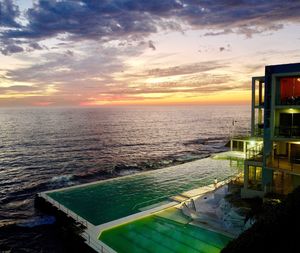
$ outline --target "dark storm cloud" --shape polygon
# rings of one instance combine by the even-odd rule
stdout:
[[[135,46],[133,51],[132,47],[124,48],[117,47],[109,48],[100,46],[102,45],[97,45],[97,49],[90,49],[95,46],[95,42],[94,45],[90,45],[88,46],[91,51],[85,52],[85,57],[76,57],[79,55],[66,47],[64,51],[59,53],[49,52],[43,54],[39,56],[39,61],[37,61],[33,64],[29,66],[17,68],[12,70],[6,70],[6,79],[17,81],[28,82],[42,85],[43,84],[60,83],[60,85],[72,85],[75,81],[79,81],[89,83],[94,78],[102,77],[109,80],[109,76],[116,72],[120,72],[124,70],[124,64],[122,59],[131,55],[132,56],[139,54],[143,47]]]
[[[249,84],[246,88],[243,83],[236,83],[234,79],[230,75],[224,74],[213,74],[208,71],[226,67],[229,64],[215,61],[209,61],[198,64],[190,64],[168,68],[151,70],[148,72],[140,73],[139,78],[144,76],[161,79],[161,77],[165,78],[165,81],[159,81],[154,83],[140,82],[135,84],[134,80],[129,79],[125,81],[126,85],[122,83],[117,83],[110,87],[102,87],[100,94],[104,96],[118,97],[119,96],[135,96],[141,98],[145,94],[164,94],[164,96],[179,93],[184,93],[188,94],[193,93],[199,93],[204,94],[217,92],[225,90],[234,90],[238,89],[243,90],[248,89]],[[179,78],[175,81],[168,81],[168,77],[174,77],[175,75]],[[184,77],[179,77],[180,75],[184,75]]]
[[[70,50],[68,50],[64,53],[68,56],[73,57],[74,56],[74,52]]]
[[[230,51],[231,49],[231,48],[230,44],[225,45],[227,46],[223,46],[219,47],[219,51],[221,52],[226,51]]]
[[[29,24],[21,29],[17,30],[12,30],[4,33],[4,36],[16,38],[46,38],[54,36],[61,33],[67,33],[74,38],[89,39],[97,39],[106,36],[119,36],[137,34],[149,34],[157,31],[157,24],[164,15],[169,11],[181,7],[174,0],[162,1],[146,1],[144,2],[132,1],[68,1],[40,0],[33,8],[29,9],[27,13]]]
[[[300,14],[299,16],[300,2],[291,0],[284,1],[278,0],[267,1],[263,0],[251,0],[247,1],[237,0],[217,0],[213,1],[205,0],[201,1],[193,0],[187,0],[185,7],[180,13],[179,15],[184,17],[190,23],[196,26],[227,29],[237,27],[244,25],[264,26],[270,24],[270,22],[275,22],[283,20],[295,21],[299,22]]]
[[[15,44],[11,43],[11,44],[4,45],[1,49],[0,47],[0,52],[4,55],[11,55],[11,54],[23,52],[24,50],[23,48]]]
[[[156,48],[153,42],[154,41],[149,40],[151,41],[148,41],[148,44],[149,48],[153,49],[151,50],[156,50]]]
[[[180,65],[168,68],[160,68],[152,69],[148,72],[147,76],[160,77],[170,76],[183,75],[196,73],[200,73],[208,71],[226,67],[226,64],[221,63],[217,61],[205,61],[207,62],[188,64],[184,65]]]
[[[190,0],[179,15],[195,28],[200,28],[209,29],[211,30],[203,35],[208,36],[215,36],[233,33],[242,34],[249,38],[251,38],[253,34],[257,34],[267,32],[273,32],[283,28],[283,23],[300,21],[300,1],[296,1],[290,0],[286,1],[276,0],[271,1],[259,0],[251,0],[247,1],[235,0],[216,0],[212,2],[210,1],[196,1]]]
[[[36,50],[41,50],[44,48],[42,47],[36,42],[31,42],[30,44],[29,42],[29,47]]]
[[[131,95],[156,94],[158,93],[163,94],[188,93],[210,93],[217,92],[225,90],[231,90],[239,88],[245,89],[239,84],[231,84],[234,83],[231,77],[227,75],[214,75],[205,73],[201,73],[201,74],[189,76],[183,80],[179,82],[168,82],[156,83],[155,85],[147,84],[141,84],[137,87],[127,87],[125,88],[121,86],[116,87],[112,87],[111,89],[101,92],[102,95]]]
[[[4,0],[0,2],[0,27],[20,27],[20,26],[15,20],[20,14],[19,8],[10,0]]]
[[[293,1],[271,0],[273,1],[253,0],[246,1],[238,0],[217,0],[213,1],[205,0],[155,0],[147,1],[125,0],[100,1],[92,0],[77,1],[73,0],[64,0],[60,1],[50,0],[41,0],[35,3],[33,8],[28,9],[26,16],[28,23],[24,26],[19,25],[14,19],[20,14],[18,8],[10,0],[4,0],[1,5],[1,26],[12,27],[20,27],[16,29],[7,29],[2,31],[0,39],[4,45],[6,39],[16,39],[21,38],[39,40],[63,34],[70,40],[90,39],[95,40],[117,38],[129,36],[143,37],[151,33],[156,33],[158,29],[181,30],[180,24],[186,23],[195,28],[212,29],[204,35],[218,35],[227,34],[232,32],[244,34],[249,38],[253,34],[268,31],[275,31],[282,28],[281,22],[300,22],[300,1]]]
[[[203,35],[206,36],[214,36],[225,35],[231,33],[233,33],[233,30],[231,29],[225,29],[222,31],[212,32],[208,32]]]
[[[246,25],[240,26],[235,32],[238,34],[242,34],[246,36],[247,38],[251,38],[253,34],[259,34],[268,32],[272,32],[277,31],[283,28],[284,27],[283,24],[269,24],[271,25],[267,25],[259,27],[249,27]]]

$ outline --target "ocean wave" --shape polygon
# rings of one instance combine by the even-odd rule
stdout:
[[[55,176],[50,179],[50,183],[53,184],[66,184],[71,183],[71,182],[74,177],[75,176],[71,174],[69,175],[65,175]]]
[[[35,184],[34,183],[24,186],[20,186],[19,185],[20,189],[15,189],[10,192],[11,193],[6,194],[4,198],[1,199],[2,204],[12,204],[12,202],[15,204],[21,203],[25,203],[23,202],[28,199],[29,200],[34,194],[43,190],[44,188],[45,190],[45,183],[37,183]]]
[[[74,175],[70,174],[66,175],[64,175],[56,176],[52,177],[49,182],[52,187],[58,187],[69,186],[74,185],[74,182],[72,180],[74,179]]]
[[[16,224],[16,220],[15,219],[13,220],[5,220],[1,219],[0,222],[0,229],[4,227],[11,226]]]
[[[204,155],[206,154],[197,155],[199,154],[192,155],[194,154],[186,154],[184,155],[180,155],[182,156],[177,157],[175,161],[182,162],[187,162],[195,160],[204,158],[209,156],[209,154]]]
[[[114,171],[118,172],[123,171],[127,171],[125,170],[130,171],[130,170],[133,171],[138,171],[142,170],[142,167],[141,167],[136,164],[129,165],[123,164],[118,164],[114,166]]]
[[[73,175],[59,175],[61,176],[56,176],[52,177],[50,181],[53,182],[68,182],[75,176]]]
[[[204,138],[199,138],[187,141],[183,143],[183,144],[187,146],[190,145],[196,145],[194,144],[203,145],[210,145],[212,143],[218,143],[222,144],[229,138],[227,137],[208,137]]]
[[[111,177],[113,174],[113,168],[112,166],[110,167],[96,168],[90,169],[86,171],[81,172],[74,174],[74,175],[73,179],[82,182],[86,181],[87,182],[91,181],[89,180],[91,179],[96,180],[98,179]]]
[[[35,217],[21,222],[16,224],[17,226],[22,227],[26,227],[31,228],[39,226],[46,225],[54,224],[56,221],[55,217],[53,216],[44,216],[40,217]]]
[[[204,145],[207,140],[206,138],[202,139],[204,138],[200,138],[198,139],[190,140],[183,143],[183,144],[187,146],[187,145],[191,145],[198,144]]]
[[[131,169],[127,170],[123,170],[118,172],[118,175],[121,176],[131,175],[137,173],[141,171],[139,170],[135,170],[133,169],[129,170]]]

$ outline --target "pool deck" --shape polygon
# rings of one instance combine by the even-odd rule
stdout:
[[[95,182],[68,187],[39,193],[38,196],[43,199],[48,203],[66,214],[66,216],[71,217],[75,221],[81,224],[85,227],[84,232],[80,235],[85,239],[85,243],[86,243],[97,252],[106,253],[116,253],[113,249],[99,240],[99,236],[104,230],[140,219],[163,210],[172,207],[179,206],[185,201],[189,199],[197,196],[201,196],[213,191],[217,189],[215,187],[213,184],[197,188],[190,190],[169,198],[168,203],[161,203],[161,205],[150,205],[148,210],[146,206],[146,208],[140,209],[140,212],[108,222],[99,225],[95,225],[91,223],[70,209],[66,207],[48,195],[49,193],[58,192],[66,190],[75,189],[81,187],[93,185],[103,181],[104,180]],[[227,179],[218,183],[217,188],[218,188],[228,183],[232,178]],[[222,231],[217,231],[213,231],[229,236]],[[211,228],[203,226],[206,230]],[[109,179],[105,182],[115,179]],[[148,172],[142,172],[145,173],[150,173]],[[123,178],[128,176],[124,176]]]
[[[66,214],[66,216],[71,217],[75,221],[85,226],[85,231],[80,235],[85,239],[86,244],[93,248],[96,252],[107,253],[118,253],[98,239],[100,235],[104,230],[127,223],[137,220],[166,209],[172,207],[179,207],[182,203],[175,201],[162,205],[138,213],[96,226],[90,223],[86,220],[75,213],[71,210],[65,207],[47,195],[48,192],[39,193],[39,196],[58,209]],[[214,185],[200,187],[183,193],[181,194],[189,198],[202,196],[215,190]],[[193,225],[205,228],[205,229],[225,235],[232,238],[234,236],[223,231],[219,231],[208,226],[196,224],[192,222],[189,224]],[[228,183],[227,180],[219,183],[218,188]]]
[[[143,218],[150,215],[168,208],[171,207],[178,205],[178,203],[176,202],[170,202],[170,203],[158,206],[159,207],[152,208],[145,211],[144,211],[134,214],[115,220],[110,222],[108,222],[94,227],[97,229],[99,235],[101,232],[109,228],[133,221],[138,219]]]

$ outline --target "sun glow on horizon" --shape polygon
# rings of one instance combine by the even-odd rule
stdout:
[[[244,3],[234,8],[226,1],[209,5],[204,8],[213,12],[214,16],[202,11],[202,7],[197,1],[187,2],[179,8],[180,1],[164,3],[154,1],[142,6],[135,1],[129,0],[133,9],[126,8],[117,1],[111,0],[118,8],[114,9],[119,15],[112,15],[111,6],[104,1],[92,2],[88,5],[65,1],[55,1],[45,4],[18,1],[4,1],[3,15],[7,17],[0,25],[0,106],[24,106],[28,105],[41,106],[89,106],[151,104],[155,105],[180,104],[249,104],[250,100],[251,77],[263,75],[265,65],[299,62],[300,56],[299,32],[300,20],[295,16],[288,15],[289,6],[282,2]],[[243,11],[250,4],[253,10],[252,15]],[[200,11],[204,18],[198,17],[190,10]],[[103,15],[109,21],[103,25]],[[300,4],[294,2],[294,9],[298,8]],[[240,11],[241,15],[237,16],[235,11]],[[267,9],[268,15],[262,15]],[[74,11],[83,15],[74,15]],[[275,15],[278,19],[270,18]],[[54,10],[59,10],[53,15]]]
[[[249,104],[250,106],[251,96],[250,91],[235,91],[231,92],[221,92],[217,94],[201,95],[196,95],[192,93],[188,96],[187,94],[182,95],[170,96],[163,94],[152,95],[144,94],[146,95],[140,94],[134,99],[125,97],[116,99],[108,98],[102,98],[102,100],[95,98],[91,99],[87,101],[80,102],[80,106],[92,106],[115,105],[214,105],[244,105]]]

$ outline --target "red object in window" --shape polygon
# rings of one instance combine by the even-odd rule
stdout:
[[[300,97],[300,79],[296,77],[288,77],[286,78],[281,78],[280,81],[280,91],[281,97],[280,95],[281,101],[285,101],[288,99]]]

